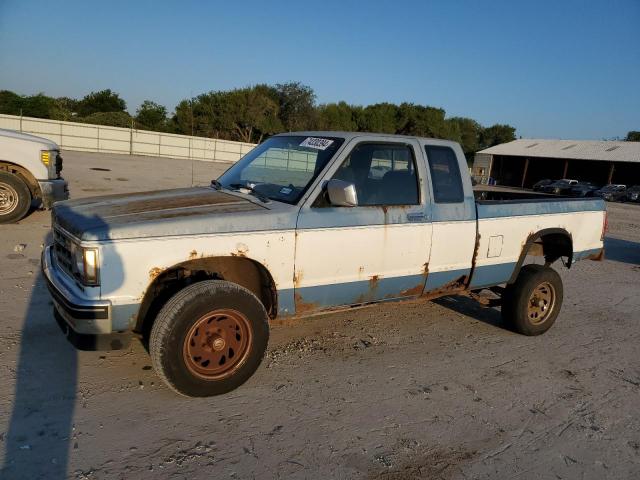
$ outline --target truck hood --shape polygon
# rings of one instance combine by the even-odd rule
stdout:
[[[54,226],[59,226],[80,240],[95,241],[178,235],[194,235],[270,229],[290,227],[289,215],[280,208],[273,209],[274,202],[264,204],[250,196],[232,192],[219,191],[209,187],[199,187],[129,194],[123,194],[57,202],[53,208],[52,218]]]
[[[40,148],[43,150],[59,150],[58,145],[54,142],[48,139],[12,130],[0,129],[0,137],[4,137],[13,139],[21,141],[25,141],[40,144]]]

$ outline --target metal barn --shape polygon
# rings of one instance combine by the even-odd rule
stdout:
[[[617,183],[629,185],[640,185],[640,142],[614,141],[594,141],[519,139],[514,141],[494,146],[476,153],[472,170],[473,177],[480,183],[489,183],[490,178],[500,185],[529,188],[539,180],[568,178],[584,181],[589,181],[602,185],[609,183]]]

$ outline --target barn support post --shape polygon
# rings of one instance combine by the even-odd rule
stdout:
[[[569,163],[569,159],[565,160],[564,169],[562,178],[567,178],[568,169]]]
[[[526,158],[525,161],[521,185],[522,188],[524,188],[525,182],[526,177],[529,165],[529,158]]]
[[[615,169],[615,164],[612,162],[610,166],[607,183],[610,184],[612,183],[613,174]]]

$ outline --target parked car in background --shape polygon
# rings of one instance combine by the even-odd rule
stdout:
[[[553,180],[549,179],[544,179],[535,183],[532,187],[534,191],[542,191],[543,187],[549,185],[554,182]]]
[[[59,147],[53,142],[47,139],[10,130],[0,129],[0,224],[17,222],[28,213],[33,200],[37,201],[39,207],[50,208],[55,201],[69,199],[67,183],[60,175],[62,168],[62,158],[59,152]]]
[[[625,190],[623,198],[623,201],[638,202],[640,202],[640,185],[635,185]]]
[[[620,201],[623,197],[625,193],[626,189],[626,185],[618,184],[609,184],[594,192],[594,196],[602,198],[607,201]]]
[[[568,195],[570,192],[572,187],[578,184],[578,180],[568,179],[560,179],[548,185],[544,186],[541,190],[542,192],[547,193],[559,195]]]
[[[573,197],[590,197],[594,196],[594,192],[598,190],[601,187],[591,182],[579,182],[570,188],[569,195]]]

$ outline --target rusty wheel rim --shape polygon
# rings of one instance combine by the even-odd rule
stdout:
[[[19,199],[17,191],[11,186],[5,183],[0,183],[0,215],[6,215],[14,211],[19,203]]]
[[[531,323],[535,325],[541,324],[550,316],[554,309],[555,305],[556,293],[554,287],[548,282],[543,282],[535,288],[530,297],[528,304],[528,317]]]
[[[247,317],[235,310],[220,309],[209,312],[196,321],[189,330],[184,340],[183,355],[186,366],[193,375],[209,380],[219,380],[230,376],[243,365],[247,358],[251,348],[252,331]]]

